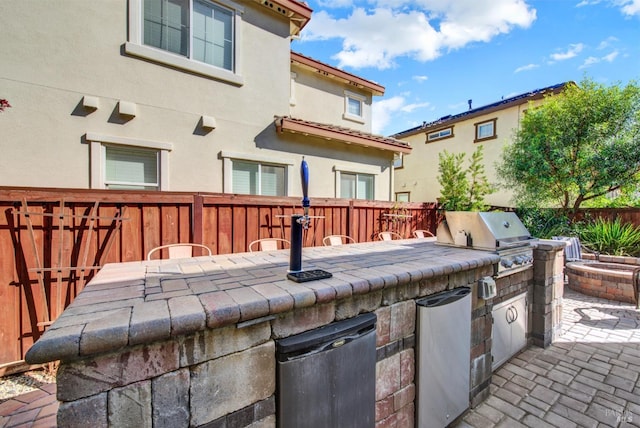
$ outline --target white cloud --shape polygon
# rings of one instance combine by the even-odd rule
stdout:
[[[600,3],[600,0],[584,0],[582,1],[575,6],[578,7],[582,7],[592,5],[596,5]]]
[[[352,6],[353,2],[352,0],[319,0],[318,3],[321,7],[326,8],[344,8]]]
[[[621,10],[625,15],[634,16],[640,16],[640,0],[619,0],[615,3],[621,6]]]
[[[430,103],[426,102],[422,103],[418,103],[408,104],[401,107],[400,110],[401,111],[405,113],[410,113],[418,109],[422,109],[428,107],[429,107]]]
[[[618,57],[619,53],[618,51],[614,51],[609,54],[601,57],[594,57],[592,56],[587,58],[579,68],[582,69],[587,68],[595,64],[602,62],[607,62],[611,63],[612,62]]]
[[[523,66],[519,67],[513,72],[516,73],[532,70],[537,68],[540,66],[537,64],[531,64],[533,63]]]
[[[640,0],[607,0],[611,5],[620,9],[623,14],[631,16],[640,15]],[[580,7],[600,4],[602,2],[599,0],[583,0],[575,6]]]
[[[401,112],[404,113],[411,113],[416,110],[428,107],[430,103],[421,103],[405,104],[406,100],[403,96],[395,96],[390,98],[379,101],[373,103],[372,108],[372,132],[375,134],[379,134],[390,124],[395,113]]]
[[[584,48],[584,44],[580,43],[575,44],[571,44],[568,49],[564,52],[556,53],[550,55],[551,60],[555,62],[556,61],[561,61],[576,57]]]
[[[372,132],[375,134],[379,134],[390,122],[392,113],[400,110],[405,102],[404,97],[397,96],[372,103]]]
[[[588,57],[579,68],[581,69],[589,67],[592,65],[597,63],[600,62],[600,59],[592,56],[590,57]]]
[[[350,15],[344,18],[335,18],[325,11],[318,11],[302,33],[301,41],[342,39],[342,50],[333,57],[338,60],[338,67],[375,67],[381,69],[394,67],[396,57],[411,57],[422,62],[433,60],[449,50],[461,48],[472,42],[487,42],[498,35],[508,33],[517,27],[528,28],[536,18],[536,10],[527,5],[524,0],[385,0],[372,0],[374,6],[370,9],[354,6]]]
[[[610,62],[610,63],[614,61],[617,57],[619,54],[618,50],[613,52],[603,57],[602,58],[603,61]]]
[[[412,79],[420,83],[425,82],[427,79],[428,81],[428,76],[420,75],[416,75],[412,77]]]
[[[605,49],[611,46],[611,44],[612,44],[618,41],[617,37],[611,36],[601,42],[600,43],[597,48],[599,50]]]

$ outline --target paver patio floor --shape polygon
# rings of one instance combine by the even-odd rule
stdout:
[[[459,428],[510,427],[617,427],[640,426],[640,310],[636,310],[633,305],[605,300],[587,296],[565,289],[563,304],[563,333],[560,339],[546,349],[531,347],[512,359],[497,370],[492,377],[491,396],[475,408],[467,412],[455,426]]]

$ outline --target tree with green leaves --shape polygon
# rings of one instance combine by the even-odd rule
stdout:
[[[570,82],[560,94],[548,95],[538,107],[531,105],[522,119],[520,129],[516,131],[514,142],[505,148],[498,169],[498,173],[506,187],[514,191],[516,204],[525,207],[559,207],[571,217],[584,202],[629,185],[637,186],[640,169],[640,88],[634,81],[623,87],[616,85],[607,87],[585,77],[579,85]]]
[[[465,153],[452,154],[445,150],[439,154],[439,170],[438,181],[441,186],[441,194],[439,198],[440,207],[445,210],[452,211],[480,211],[487,208],[483,198],[493,192],[494,188],[488,181],[485,174],[483,159],[483,146],[479,144],[472,154],[470,165],[466,171],[463,167]]]

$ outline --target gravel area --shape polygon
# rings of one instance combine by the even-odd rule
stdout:
[[[55,376],[52,375],[43,370],[39,370],[1,377],[0,378],[0,403],[17,396],[33,391],[46,384],[55,383]]]

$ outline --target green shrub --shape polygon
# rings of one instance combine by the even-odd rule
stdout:
[[[599,218],[592,222],[587,223],[576,229],[578,235],[583,245],[590,250],[603,254],[622,256],[636,256],[640,255],[640,227],[636,227],[629,223],[623,224],[618,217],[615,221],[605,220]]]
[[[515,212],[533,237],[544,239],[550,239],[554,236],[569,236],[574,234],[574,231],[567,216],[563,215],[559,210],[553,209],[531,208],[519,208]]]
[[[478,145],[472,154],[469,167],[466,171],[462,166],[465,159],[465,153],[454,154],[445,150],[439,154],[438,182],[441,186],[441,193],[439,198],[440,208],[447,211],[483,211],[487,209],[484,198],[495,191],[495,187],[488,182],[484,169],[483,158],[483,145]]]

